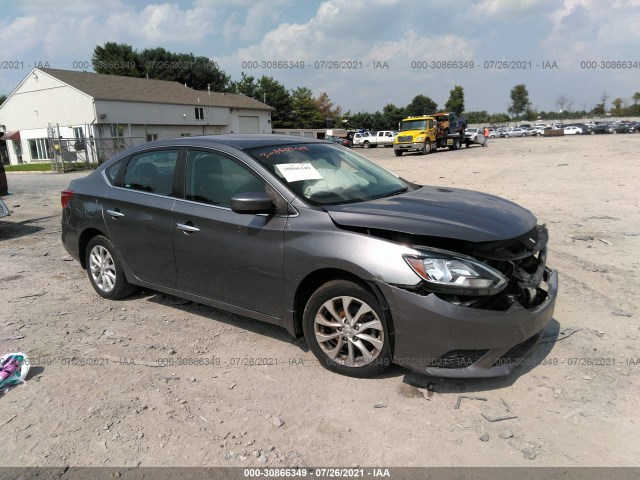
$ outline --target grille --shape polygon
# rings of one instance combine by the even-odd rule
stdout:
[[[412,136],[398,136],[397,138],[398,142],[412,142],[413,138]]]
[[[430,366],[433,367],[450,369],[465,368],[471,366],[483,357],[489,350],[454,350],[448,352],[435,360]]]

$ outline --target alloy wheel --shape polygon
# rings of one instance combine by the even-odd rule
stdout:
[[[330,359],[339,364],[350,367],[359,367],[375,361],[381,354],[384,344],[384,327],[374,310],[366,303],[354,297],[348,296],[337,296],[323,303],[315,316],[314,325],[315,339],[323,351]]]

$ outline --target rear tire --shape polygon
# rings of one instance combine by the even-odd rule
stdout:
[[[303,313],[303,325],[304,335],[308,345],[323,367],[334,372],[353,377],[368,377],[379,375],[391,366],[391,353],[387,321],[376,297],[359,285],[345,280],[335,280],[322,285],[309,299]]]
[[[85,263],[90,282],[94,289],[101,297],[112,300],[120,299],[130,295],[136,291],[137,287],[129,283],[126,277],[120,260],[112,243],[105,236],[99,235],[92,238],[88,244],[85,253]]]

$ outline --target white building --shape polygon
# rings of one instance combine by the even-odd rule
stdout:
[[[56,154],[63,154],[66,159],[88,161],[106,160],[114,154],[130,146],[157,139],[206,134],[237,133],[272,133],[271,120],[272,107],[244,95],[193,90],[176,82],[63,70],[36,68],[30,72],[0,107],[0,140],[5,140],[11,164],[50,160]]]

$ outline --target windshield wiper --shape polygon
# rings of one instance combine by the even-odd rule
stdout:
[[[404,187],[400,189],[392,192],[384,196],[384,198],[393,196],[398,195],[404,193],[408,191],[408,187]]]

